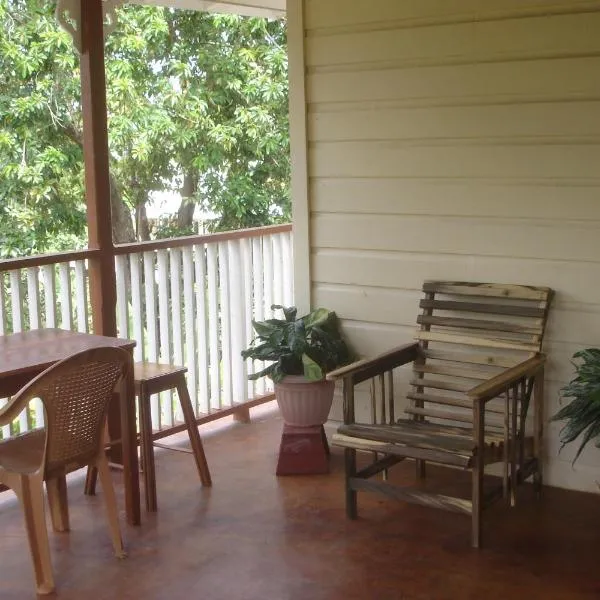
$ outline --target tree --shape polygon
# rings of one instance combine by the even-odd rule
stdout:
[[[4,35],[0,37],[0,70],[2,77],[0,93],[0,252],[2,257],[42,252],[48,249],[59,250],[81,246],[86,224],[82,188],[82,155],[79,147],[70,140],[64,128],[73,126],[73,109],[77,101],[77,62],[68,37],[57,30],[49,16],[49,9],[44,2],[9,2],[0,0],[0,21]]]
[[[168,231],[177,234],[189,232],[195,206],[216,214],[210,229],[227,229],[259,225],[290,219],[287,111],[287,67],[285,26],[284,22],[133,5],[120,8],[118,26],[106,42],[106,69],[112,201],[115,240],[147,239],[151,231],[144,211],[153,190],[180,189],[184,200]],[[78,59],[68,35],[57,28],[48,0],[0,0],[0,20],[5,34],[0,40],[0,66],[5,77],[0,92],[0,234],[3,256],[63,249],[82,244],[85,236]],[[136,233],[130,218],[135,212]]]

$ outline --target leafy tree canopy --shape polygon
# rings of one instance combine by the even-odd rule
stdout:
[[[144,210],[153,191],[176,189],[184,197],[176,220],[154,235],[189,233],[195,206],[216,216],[209,226],[212,230],[235,229],[286,220],[290,218],[286,35],[284,22],[128,4],[118,11],[118,27],[106,40],[106,70],[111,176],[111,196],[116,241],[148,238],[150,233]],[[54,18],[54,4],[45,0],[0,0],[0,68],[3,75],[0,91],[0,256],[22,255],[85,246],[79,60],[68,34],[59,29]],[[136,232],[130,215],[136,214]]]

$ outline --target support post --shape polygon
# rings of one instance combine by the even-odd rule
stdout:
[[[89,248],[99,250],[97,257],[89,260],[90,282],[90,295],[93,319],[93,329],[96,334],[112,336],[116,335],[116,284],[114,264],[114,248],[112,238],[112,222],[111,215],[106,93],[104,59],[103,16],[102,0],[81,0],[82,51],[81,56],[81,78],[84,162],[85,166],[85,190],[87,207],[88,241]]]
[[[89,281],[93,328],[95,335],[116,336],[116,285],[111,213],[105,70],[104,59],[103,0],[81,0],[81,55],[80,60],[83,133],[83,147],[85,171],[85,192],[87,208],[88,238],[88,248],[99,250],[95,257],[89,260]],[[110,438],[120,439],[119,405],[114,401],[108,416]],[[110,455],[110,461],[122,463],[122,448],[114,445]]]

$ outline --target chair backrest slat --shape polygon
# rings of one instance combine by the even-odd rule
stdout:
[[[447,344],[457,344],[463,346],[469,346],[494,349],[498,349],[515,350],[532,353],[536,353],[540,346],[539,341],[528,343],[501,337],[495,337],[491,336],[487,337],[468,334],[460,332],[452,333],[433,331],[421,331],[416,334],[415,339],[422,341],[432,341],[443,342]]]
[[[490,297],[499,299],[535,300],[547,302],[551,293],[550,288],[507,284],[483,283],[437,281],[426,281],[423,286],[423,291],[427,293],[444,294],[448,295]]]
[[[420,302],[421,313],[417,318],[418,328],[415,335],[420,347],[420,355],[413,365],[414,378],[409,382],[412,387],[408,396],[411,405],[406,411],[416,420],[430,419],[470,424],[472,417],[472,404],[464,392],[541,351],[549,308],[553,294],[550,288],[515,285],[443,281],[426,281],[423,286],[424,297]],[[497,403],[490,403],[488,408],[493,417],[488,423],[492,428],[501,426],[494,422],[493,414],[502,412]]]

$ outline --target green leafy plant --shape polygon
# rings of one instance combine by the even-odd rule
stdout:
[[[303,375],[310,380],[320,380],[330,371],[351,361],[352,355],[340,332],[338,319],[336,313],[323,308],[318,308],[301,317],[297,317],[297,309],[293,307],[285,307],[273,304],[272,309],[283,310],[284,319],[270,319],[263,321],[252,321],[256,336],[247,350],[242,351],[242,358],[273,362],[260,372],[249,375],[249,379],[254,380],[266,375],[271,377],[274,382],[279,382],[287,375]]]
[[[581,436],[581,443],[573,460],[575,462],[585,447],[591,440],[595,440],[596,447],[600,447],[600,348],[591,348],[576,352],[572,358],[581,362],[574,363],[576,375],[561,391],[561,397],[572,400],[552,417],[552,421],[566,421],[559,435],[563,446],[572,442]]]

